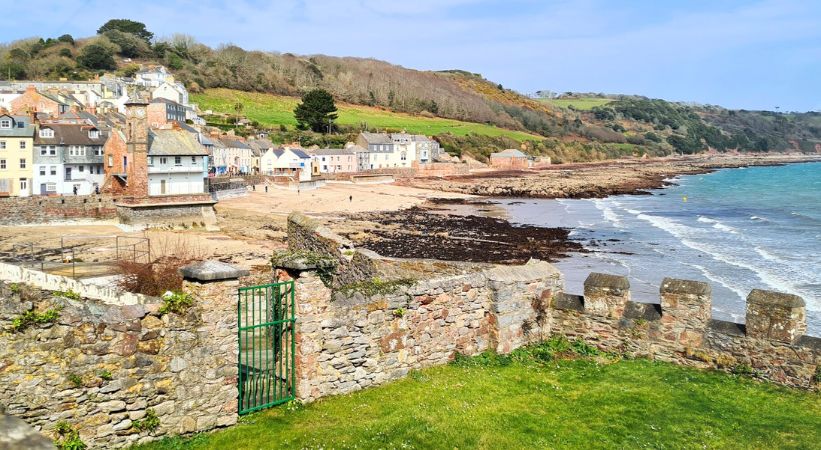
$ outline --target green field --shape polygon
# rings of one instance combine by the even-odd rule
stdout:
[[[578,354],[595,355],[584,359],[553,359],[556,341],[532,348],[528,356],[501,357],[492,355],[460,359],[458,363],[411,373],[406,379],[344,396],[332,397],[304,406],[291,404],[241,418],[241,424],[228,429],[187,438],[173,438],[137,447],[146,450],[194,449],[343,448],[457,448],[462,449],[577,448],[756,448],[817,448],[821,438],[821,398],[818,393],[789,389],[725,373],[702,371],[649,360],[621,360],[596,354],[595,349],[570,343]]]
[[[586,97],[580,98],[568,98],[546,99],[538,99],[538,100],[560,108],[568,108],[571,106],[577,110],[590,110],[595,107],[605,105],[612,102],[613,100],[604,98]]]
[[[506,136],[519,141],[535,139],[543,139],[543,137],[523,132],[504,129],[489,125],[439,118],[422,117],[388,111],[366,106],[342,104],[337,104],[339,117],[337,123],[341,125],[358,127],[365,122],[370,130],[389,128],[399,130],[404,129],[410,133],[433,135],[449,132],[455,135],[466,135],[472,133],[491,136]],[[201,110],[211,110],[235,115],[234,105],[238,102],[244,104],[241,114],[266,126],[286,125],[292,127],[297,125],[292,112],[300,100],[295,97],[279,96],[268,94],[246,92],[227,89],[209,89],[203,93],[191,95],[191,101],[198,104]]]

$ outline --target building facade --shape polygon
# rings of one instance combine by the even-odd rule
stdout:
[[[307,153],[311,156],[313,169],[313,174],[325,174],[358,172],[358,162],[356,153],[353,150],[347,149],[325,149],[309,150]]]
[[[208,161],[207,153],[194,136],[182,129],[170,129],[150,130],[149,135],[148,168],[148,192],[149,196],[196,194],[205,192],[204,180],[208,175]]]
[[[32,192],[33,164],[33,149],[34,127],[29,116],[14,116],[5,114],[0,116],[0,196],[29,196]]]
[[[100,192],[105,181],[103,148],[106,142],[106,135],[95,126],[87,123],[50,123],[41,125],[35,134],[34,140],[33,193],[37,195],[87,195]]]

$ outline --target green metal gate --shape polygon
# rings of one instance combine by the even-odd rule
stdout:
[[[238,288],[238,343],[239,349],[238,370],[239,414],[245,414],[279,404],[295,398],[295,324],[296,320],[293,281]]]

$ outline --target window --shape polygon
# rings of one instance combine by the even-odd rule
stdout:
[[[19,148],[22,149],[26,149],[26,141],[22,140],[19,143]]]
[[[103,151],[102,147],[99,146],[95,146],[97,147],[94,147],[94,152],[93,152],[95,156],[101,156],[103,155]]]
[[[174,162],[175,166],[181,166],[181,157],[179,156],[175,156],[174,158]]]
[[[52,156],[56,155],[56,147],[54,146],[49,146],[49,155]]]
[[[48,149],[48,147],[46,146],[40,146],[40,155],[43,156],[47,155]]]
[[[78,168],[79,172],[82,173],[84,172],[84,167],[85,166],[81,165]]]
[[[56,166],[50,166],[50,175],[57,175]]]
[[[45,176],[46,174],[46,170],[45,166],[41,166],[39,172],[41,176]]]
[[[17,122],[17,128],[18,128],[22,129],[25,128],[25,123],[23,122]]]
[[[165,157],[160,157],[160,164],[162,165],[166,165],[167,163],[167,158]]]
[[[149,157],[148,162],[148,164],[150,167],[154,165],[153,157]]]
[[[191,157],[191,162],[192,164],[196,164],[197,160],[196,162],[196,157],[194,156]]]
[[[53,138],[54,136],[54,130],[49,128],[42,128],[39,133],[41,138]]]
[[[97,130],[89,130],[89,132],[88,134],[90,139],[97,139],[99,136],[99,131]]]
[[[27,191],[28,189],[28,180],[25,178],[21,178],[20,181],[20,190],[23,191]]]
[[[113,167],[113,155],[108,155],[108,165],[109,167]]]
[[[0,141],[0,150],[6,149],[6,141]]]
[[[20,166],[19,164],[20,169],[25,169],[26,167],[26,160],[25,158],[21,158],[20,161]]]
[[[46,191],[49,192],[56,192],[56,183],[47,183],[46,186]]]
[[[11,120],[9,119],[2,119],[4,120],[0,120],[0,128],[11,128]]]
[[[4,170],[5,168],[6,170],[6,160],[4,159],[0,159],[0,169]]]

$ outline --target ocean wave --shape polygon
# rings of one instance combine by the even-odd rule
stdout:
[[[719,284],[731,291],[735,293],[741,300],[745,300],[748,293],[740,286],[735,285],[731,283],[727,280],[712,272],[705,267],[700,265],[692,264],[691,266],[699,270],[707,279],[711,281]]]
[[[614,209],[604,203],[604,201],[594,200],[593,203],[596,208],[601,212],[603,218],[609,223],[618,228],[624,228],[624,226],[621,219],[618,215],[614,210]]]
[[[755,252],[765,259],[770,261],[779,263],[784,264],[790,264],[790,262],[760,247],[756,246],[754,248]]]
[[[750,220],[757,221],[765,222],[769,222],[769,219],[762,217],[754,215],[752,216],[750,216]]]

